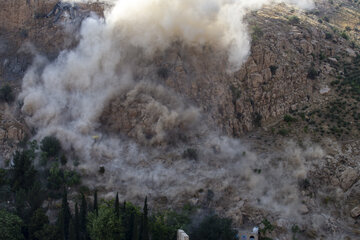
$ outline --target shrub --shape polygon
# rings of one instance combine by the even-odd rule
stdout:
[[[345,39],[345,40],[349,40],[349,37],[346,32],[342,32],[341,35],[341,37]]]
[[[259,127],[261,127],[262,115],[260,113],[256,112],[253,116],[254,126]]]
[[[182,155],[184,157],[182,158],[187,158],[192,160],[196,160],[198,159],[198,155],[197,150],[192,148],[189,148],[185,150]]]
[[[13,240],[19,240],[24,239],[24,237],[21,231],[23,223],[23,222],[18,216],[4,210],[0,210],[0,239]]]
[[[56,137],[52,136],[46,136],[41,142],[41,147],[40,147],[42,151],[47,153],[48,157],[53,157],[57,156],[57,155],[61,150],[61,146],[60,142]]]
[[[10,103],[8,102],[12,102],[14,99],[12,88],[8,85],[3,86],[0,90],[0,100]]]
[[[254,26],[252,29],[252,37],[253,41],[257,41],[259,39],[263,36],[263,32],[261,28],[257,26]]]
[[[297,121],[297,119],[289,115],[285,115],[284,117],[284,121],[288,123],[295,122]]]
[[[293,25],[295,24],[299,24],[300,22],[300,21],[299,17],[295,16],[291,16],[289,19],[289,23]]]
[[[327,32],[325,35],[325,39],[330,40],[333,38],[332,34]]]
[[[274,75],[275,75],[278,68],[277,66],[273,65],[270,66],[270,70],[273,76]]]
[[[310,79],[315,80],[318,75],[318,73],[314,67],[310,67],[310,69],[308,71],[307,77]]]
[[[283,136],[287,136],[289,134],[289,130],[285,129],[280,129],[278,132],[279,135]]]
[[[169,71],[166,67],[162,67],[157,70],[157,75],[161,78],[163,79],[167,79],[169,75]]]

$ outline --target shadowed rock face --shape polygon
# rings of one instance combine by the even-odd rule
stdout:
[[[227,71],[227,58],[226,53],[205,45],[202,49],[184,46],[180,43],[174,43],[167,51],[153,59],[152,72],[148,77],[171,89],[197,107],[207,116],[206,122],[217,127],[226,134],[236,136],[275,119],[287,113],[290,109],[294,110],[307,103],[312,103],[318,96],[319,81],[307,78],[308,70],[312,66],[319,70],[320,75],[319,79],[325,79],[332,70],[331,66],[326,66],[316,57],[321,53],[330,57],[342,50],[331,41],[324,41],[326,30],[313,23],[311,19],[301,13],[301,23],[294,25],[289,24],[285,17],[292,14],[289,8],[281,5],[274,8],[265,8],[257,13],[248,15],[249,28],[253,35],[251,54],[240,70],[230,75]],[[2,40],[5,51],[0,60],[6,62],[0,68],[0,77],[9,79],[10,74],[15,80],[21,78],[30,62],[30,56],[18,51],[22,43],[29,41],[35,45],[37,49],[49,56],[56,56],[59,51],[76,45],[77,41],[76,35],[71,32],[66,32],[60,24],[54,24],[52,19],[42,18],[55,7],[56,1],[6,1],[1,3],[0,12],[1,28],[7,38]],[[142,122],[129,124],[129,120],[122,120],[117,116],[118,112],[113,104],[105,109],[100,121],[107,125],[108,130],[120,131],[136,138],[130,130]],[[80,5],[80,12],[91,10],[102,15],[102,7],[99,3],[89,5]],[[131,110],[121,108],[122,112],[139,112],[135,109],[144,107],[135,102],[131,104]],[[149,136],[154,134],[147,131]],[[156,117],[151,121],[158,121]]]

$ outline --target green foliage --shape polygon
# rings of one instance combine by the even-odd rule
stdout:
[[[3,101],[8,102],[8,103],[13,101],[14,99],[14,98],[11,86],[7,85],[6,85],[1,88],[0,89],[0,100]]]
[[[252,40],[255,41],[259,40],[262,36],[263,37],[264,34],[261,28],[257,26],[253,26],[252,29]]]
[[[260,235],[262,235],[266,236],[267,232],[271,233],[274,229],[274,226],[266,219],[265,218],[262,222],[262,223],[264,226],[263,228],[258,231],[262,234]]]
[[[295,122],[298,120],[296,118],[289,115],[285,115],[283,119],[285,122],[290,123]]]
[[[61,232],[62,238],[65,240],[69,240],[70,226],[71,214],[70,209],[67,198],[67,191],[65,187],[64,189],[62,201],[62,204],[60,214],[58,219],[59,223],[59,228]]]
[[[349,36],[348,35],[345,31],[341,33],[340,36],[346,40],[349,40]]]
[[[89,213],[87,220],[87,229],[92,240],[111,240],[116,239],[120,240],[124,239],[124,231],[122,226],[121,219],[117,217],[111,204],[106,202],[101,204],[98,210],[98,215],[94,212]]]
[[[40,147],[42,151],[47,153],[48,157],[56,157],[61,150],[61,146],[60,142],[56,137],[52,136],[47,136],[41,141],[41,145]]]
[[[293,25],[301,23],[300,22],[300,21],[299,17],[295,16],[290,16],[288,22],[289,20],[289,23]]]
[[[196,149],[192,148],[189,148],[185,150],[182,155],[183,158],[187,158],[193,160],[198,160],[198,154]]]
[[[191,233],[190,234],[190,239],[203,240],[235,240],[237,232],[232,228],[232,220],[227,218],[222,218],[216,215],[206,217],[195,230]]]
[[[287,129],[280,129],[278,132],[279,135],[283,136],[287,136],[289,134],[289,130]]]
[[[97,194],[97,190],[94,191],[94,196],[93,209],[96,215],[98,215],[98,201]]]
[[[146,196],[144,203],[142,218],[142,220],[140,228],[140,240],[149,240],[149,235],[148,218],[148,209],[147,202],[147,198]]]
[[[29,222],[28,226],[29,238],[32,239],[40,239],[37,237],[42,236],[44,236],[46,233],[46,225],[50,224],[49,223],[48,217],[46,216],[45,212],[42,208],[38,208],[33,214]]]
[[[22,225],[23,225],[23,221],[17,216],[11,213],[4,210],[0,210],[0,239],[13,240],[20,240],[24,239],[24,237],[21,231]]]
[[[241,97],[241,93],[240,89],[237,88],[233,85],[231,85],[230,88],[232,95],[233,102],[235,103],[237,99],[239,99]]]
[[[34,158],[33,152],[30,150],[24,150],[20,152],[18,151],[16,152],[13,158],[13,163],[11,167],[12,181],[11,181],[13,190],[17,190],[21,188],[25,189],[25,190],[30,188],[33,184],[35,180],[36,175],[36,171],[32,163]]]
[[[64,186],[72,186],[80,184],[81,180],[80,176],[76,171],[68,170],[64,170],[59,167],[59,163],[55,162],[49,170],[49,174],[47,179],[48,181],[48,188],[53,190],[57,190]]]

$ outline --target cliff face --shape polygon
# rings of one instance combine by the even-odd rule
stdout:
[[[283,115],[290,110],[294,110],[308,103],[321,101],[319,90],[329,84],[333,80],[336,73],[329,60],[347,51],[349,43],[336,34],[330,39],[326,39],[326,33],[332,32],[331,25],[317,22],[318,16],[303,12],[295,12],[299,19],[293,22],[289,18],[294,14],[294,10],[282,5],[266,9],[248,15],[249,29],[252,34],[252,43],[251,54],[240,70],[233,74],[228,74],[226,66],[226,55],[209,47],[195,49],[185,46],[180,43],[175,44],[163,54],[154,60],[158,67],[157,71],[160,81],[194,103],[209,115],[209,122],[213,123],[227,134],[237,136],[258,126],[265,125]],[[27,1],[1,1],[0,28],[2,34],[0,38],[2,52],[0,76],[3,80],[20,79],[24,72],[31,61],[31,55],[19,51],[25,42],[33,43],[38,50],[51,58],[56,56],[62,49],[70,48],[76,44],[77,38],[74,29],[79,28],[79,22],[72,22],[73,29],[64,30],[60,21],[54,24],[54,17],[44,18],[54,7],[57,1]],[[81,5],[79,10],[82,16],[86,16],[91,10],[101,14],[102,5],[98,4]],[[110,106],[104,114],[117,114],[117,110]],[[308,74],[311,69],[315,70],[318,75],[313,79],[309,78]],[[71,21],[65,12],[61,17],[62,22]],[[124,129],[130,129],[134,127],[129,123],[124,123]]]

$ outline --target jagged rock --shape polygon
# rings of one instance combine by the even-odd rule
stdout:
[[[358,178],[358,171],[355,169],[348,167],[350,168],[345,169],[345,170],[342,174],[340,178],[341,186],[341,188],[345,191],[346,191],[355,183]]]
[[[24,134],[23,130],[15,127],[16,126],[12,126],[8,129],[7,134],[7,138],[16,142],[18,142],[22,140],[23,140],[24,136]]]
[[[356,218],[360,216],[360,206],[356,206],[358,207],[353,208],[350,213],[351,217]]]
[[[1,141],[5,140],[6,136],[6,131],[2,129],[0,129],[0,141]]]
[[[305,214],[309,213],[309,211],[308,207],[304,204],[301,205],[299,210],[301,214]]]

